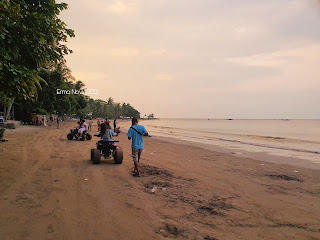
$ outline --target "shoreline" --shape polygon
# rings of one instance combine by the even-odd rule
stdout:
[[[282,156],[279,156],[265,152],[257,152],[234,148],[230,147],[231,148],[216,145],[212,144],[199,143],[186,140],[182,140],[177,138],[170,137],[157,136],[153,137],[163,141],[167,141],[176,144],[183,144],[188,146],[192,146],[196,145],[198,147],[203,149],[226,154],[231,155],[236,155],[241,158],[248,158],[259,161],[264,162],[283,164],[287,164],[292,166],[308,168],[320,170],[320,164],[313,162],[310,160],[298,158]]]
[[[319,217],[320,177],[319,170],[259,161],[235,154],[228,154],[189,145],[169,142],[168,139],[144,138],[145,145],[141,161],[142,178],[134,178],[131,174],[132,168],[131,147],[126,135],[128,122],[117,122],[123,132],[117,137],[124,154],[124,160],[122,165],[114,164],[112,160],[102,160],[100,165],[93,165],[90,160],[90,150],[98,139],[94,137],[91,141],[67,141],[66,136],[74,122],[62,122],[59,129],[54,126],[43,127],[25,126],[6,132],[4,137],[10,141],[0,144],[0,230],[4,240],[37,239],[132,239],[146,240],[153,239],[197,239],[201,240],[214,239],[222,240],[235,239],[317,239],[320,234]],[[96,129],[95,121],[92,129]]]
[[[199,148],[222,153],[230,155],[235,155],[241,158],[248,158],[259,161],[273,163],[286,164],[297,167],[302,167],[307,168],[316,169],[320,170],[320,160],[318,163],[311,160],[301,158],[297,157],[291,157],[278,155],[270,153],[263,151],[250,151],[234,147],[218,146],[220,145],[201,143],[190,140],[183,140],[177,137],[173,137],[167,136],[169,137],[159,136],[151,136],[154,138],[159,140],[176,144],[183,144],[189,146],[195,146]],[[130,121],[123,121],[126,132],[130,125]],[[286,150],[285,148],[280,150]],[[152,132],[149,133],[152,135]]]

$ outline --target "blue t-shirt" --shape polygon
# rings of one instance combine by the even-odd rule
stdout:
[[[113,130],[110,129],[110,132],[112,136],[115,136],[115,132],[114,134]]]
[[[144,126],[140,125],[135,125],[130,128],[127,134],[127,136],[132,138],[132,148],[135,149],[143,149],[143,140],[142,135],[141,135],[134,130],[135,129],[139,132],[142,134],[148,133]],[[134,129],[132,129],[133,127]]]

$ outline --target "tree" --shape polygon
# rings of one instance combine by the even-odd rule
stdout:
[[[64,62],[64,55],[72,52],[65,44],[68,37],[74,37],[74,30],[66,28],[66,24],[58,18],[59,12],[67,8],[67,4],[63,3],[58,4],[53,0],[31,0],[27,1],[21,0],[0,0],[0,82],[1,90],[7,97],[11,99],[8,112],[9,112],[15,98],[34,99],[37,97],[37,88],[46,83],[39,75],[39,68],[52,63],[60,63]]]
[[[122,106],[120,103],[116,103],[112,98],[108,98],[106,102],[100,99],[94,100],[83,94],[64,94],[62,90],[70,90],[75,89],[80,90],[84,89],[85,85],[79,81],[76,82],[72,76],[70,71],[65,64],[61,64],[47,68],[42,68],[39,73],[39,76],[45,80],[47,84],[42,88],[38,90],[38,97],[36,101],[31,101],[24,99],[18,99],[16,102],[16,115],[18,119],[26,121],[30,119],[30,113],[47,114],[72,115],[76,115],[80,117],[84,117],[91,113],[96,117],[104,117],[113,118],[118,116],[135,117],[139,118],[140,114],[136,109],[129,104],[125,103]],[[0,92],[0,101],[4,106],[7,100]]]
[[[7,106],[8,107],[10,104],[10,98],[6,97],[6,95],[2,92],[0,90],[0,105],[4,106],[3,107],[4,112],[4,116],[8,115],[6,113]]]
[[[148,115],[148,119],[150,119],[154,118],[154,114],[152,113]]]
[[[116,103],[114,106],[114,111],[115,117],[119,117],[121,112],[121,104],[120,103]]]
[[[57,94],[57,89],[65,89],[74,88],[74,83],[67,81],[70,76],[70,71],[63,63],[55,67],[51,67],[47,69],[43,68],[39,72],[39,76],[46,81],[46,85],[40,89],[37,90],[38,99],[34,101],[30,101],[27,99],[17,99],[16,101],[18,113],[18,117],[19,117],[25,120],[29,117],[26,117],[31,113],[51,114],[55,113],[62,114],[71,114],[77,103],[74,95]]]

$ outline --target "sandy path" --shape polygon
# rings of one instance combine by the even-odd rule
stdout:
[[[132,198],[135,202],[139,199],[134,196],[133,187],[135,179],[131,177],[124,165],[115,165],[109,161],[98,166],[92,165],[89,159],[90,148],[94,146],[95,141],[66,141],[67,126],[63,123],[60,130],[52,127],[44,129],[40,127],[27,127],[19,129],[20,140],[15,139],[17,131],[8,132],[5,137],[10,141],[2,144],[1,161],[1,197],[0,201],[1,211],[1,233],[2,239],[110,239],[128,239],[139,235],[139,231],[134,230],[139,227],[146,239],[157,237],[150,225],[150,221],[146,219],[146,212],[132,205]]]
[[[142,164],[143,178],[135,178],[131,176],[132,164],[130,153],[130,143],[122,133],[119,137],[120,145],[124,151],[124,164],[116,165],[111,161],[104,161],[99,165],[92,165],[90,161],[90,149],[95,146],[96,138],[86,142],[66,140],[66,135],[74,123],[62,123],[59,130],[54,127],[24,127],[6,132],[4,137],[10,141],[0,144],[0,239],[173,239],[316,239],[320,239],[320,171],[270,163],[266,163],[191,147],[186,145],[168,143],[155,138],[146,138]],[[154,187],[158,188],[155,193],[150,192]],[[127,124],[119,123],[124,129]]]

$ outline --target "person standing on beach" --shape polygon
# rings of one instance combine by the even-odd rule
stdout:
[[[101,129],[101,123],[100,118],[98,118],[97,123],[98,127],[98,131],[102,130]]]
[[[92,118],[90,118],[89,123],[89,125],[88,130],[91,131],[92,129]]]
[[[137,118],[132,118],[132,125],[129,130],[127,134],[128,140],[132,140],[132,154],[134,165],[134,171],[133,175],[137,177],[141,177],[139,170],[139,162],[143,148],[143,136],[149,136],[148,132],[147,131],[144,126],[140,125],[138,125],[138,121]]]
[[[59,119],[58,115],[56,120],[57,124],[57,128],[59,128]]]
[[[116,130],[116,118],[115,116],[114,123],[114,133]]]

